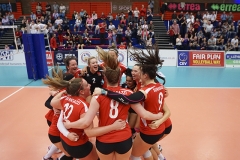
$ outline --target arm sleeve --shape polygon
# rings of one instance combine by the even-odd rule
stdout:
[[[50,104],[50,103],[53,98],[53,96],[51,96],[46,100],[45,105],[46,107],[50,109],[54,109],[53,108]]]
[[[121,93],[118,93],[104,89],[107,91],[107,95],[106,96],[121,103],[128,104],[134,104],[145,100],[145,95],[140,91],[134,93],[128,96],[120,94]]]
[[[66,137],[68,136],[69,132],[64,126],[63,123],[63,112],[62,110],[58,120],[57,125],[58,128],[61,133]]]

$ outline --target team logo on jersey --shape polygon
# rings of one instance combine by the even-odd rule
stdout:
[[[124,60],[124,54],[120,52],[119,52],[118,56],[118,60],[119,62],[123,62]]]
[[[59,61],[63,60],[63,54],[61,53],[57,53],[56,55],[56,59]]]
[[[89,54],[91,53],[87,51],[83,51],[80,56],[80,57],[82,61],[83,62],[87,63],[88,58],[92,55]]]

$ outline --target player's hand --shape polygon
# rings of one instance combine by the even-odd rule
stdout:
[[[79,77],[81,74],[81,70],[79,69],[74,73],[74,77]]]
[[[70,132],[67,136],[68,139],[72,141],[78,141],[79,137],[76,133],[72,132]]]
[[[101,88],[97,87],[94,89],[93,96],[101,95]]]
[[[115,131],[116,130],[121,130],[125,128],[126,126],[126,121],[119,119],[120,120],[116,120],[112,125]]]
[[[71,122],[68,120],[64,120],[63,125],[64,123],[64,127],[67,129],[68,129],[72,128],[70,126]]]
[[[162,123],[161,119],[157,120],[152,121],[150,124],[147,125],[152,129],[157,129],[163,122]]]

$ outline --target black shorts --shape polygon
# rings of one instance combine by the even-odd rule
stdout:
[[[107,155],[113,152],[117,152],[119,154],[124,154],[126,153],[131,149],[132,145],[132,137],[130,137],[130,138],[126,140],[121,142],[111,143],[104,143],[97,140],[96,141],[96,147],[99,152],[103,154]]]
[[[169,134],[170,133],[172,129],[172,125],[171,125],[165,129],[164,134]]]
[[[50,141],[54,144],[60,142],[61,142],[60,136],[55,136],[48,134]]]
[[[128,111],[130,113],[135,113],[136,115],[136,112],[130,107]]]
[[[162,134],[154,135],[147,135],[140,132],[140,136],[144,142],[152,145],[159,141],[160,139],[161,138],[162,138],[165,133],[165,132],[160,133]]]
[[[92,143],[88,141],[84,144],[77,146],[70,146],[62,140],[62,144],[64,149],[66,150],[69,155],[75,158],[83,158],[90,154],[93,148],[93,144]]]

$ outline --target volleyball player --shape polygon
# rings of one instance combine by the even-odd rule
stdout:
[[[166,128],[164,122],[170,117],[170,112],[166,104],[164,104],[165,90],[163,86],[159,83],[155,83],[154,80],[156,76],[157,68],[158,65],[162,66],[162,62],[163,62],[160,58],[158,54],[158,48],[155,48],[155,51],[148,50],[148,53],[140,52],[135,52],[131,53],[134,58],[140,64],[141,72],[141,82],[143,86],[140,91],[135,93],[130,96],[126,96],[111,92],[111,93],[107,92],[108,96],[118,101],[126,104],[139,102],[139,100],[144,100],[144,108],[154,113],[163,112],[164,116],[160,119],[158,121],[160,125],[157,129],[152,129],[148,127],[152,122],[155,126],[155,121],[151,122],[152,121],[147,121],[141,118],[140,127],[140,135],[137,136],[134,142],[131,160],[141,160],[140,156],[147,153],[150,147],[157,142],[164,136]],[[107,91],[102,90],[104,94]],[[137,146],[141,146],[140,148]]]
[[[64,125],[68,128],[84,128],[90,124],[98,111],[99,109],[99,127],[111,124],[118,119],[126,120],[128,112],[130,105],[124,105],[114,101],[104,96],[100,95],[92,98],[89,109],[84,117],[75,122],[71,122],[67,121]],[[132,140],[131,136],[132,136],[130,128],[128,124],[126,124],[126,128],[100,136],[95,134],[91,128],[85,133],[91,136],[97,136],[96,145],[100,159],[107,160],[112,160],[114,156],[116,160],[122,160],[129,159],[131,151],[132,144]],[[130,90],[121,88],[118,84],[120,76],[120,69],[117,64],[112,57],[102,50],[98,50],[100,57],[105,61],[106,67],[104,73],[105,78],[107,82],[108,89],[115,91],[120,92],[127,95],[131,94],[133,92]],[[131,106],[137,113],[143,117],[148,120],[155,119],[160,116],[161,117],[163,113],[158,113],[154,114],[147,112],[139,103]]]
[[[88,72],[81,77],[84,78],[91,86],[90,91],[91,89],[91,94],[92,94],[96,86],[97,87],[102,87],[103,80],[103,76],[102,71],[103,71],[102,67],[98,66],[98,62],[96,58],[94,57],[89,57],[87,61],[88,61],[87,71]]]
[[[53,112],[53,116],[51,118],[51,124],[49,128],[48,134],[49,138],[53,145],[51,145],[47,153],[43,158],[43,160],[50,160],[52,155],[60,149],[64,154],[61,158],[61,160],[71,160],[73,159],[64,149],[61,142],[60,137],[60,133],[57,127],[57,124],[60,113],[60,110],[53,108],[51,104],[50,103],[53,98],[59,91],[58,89],[50,85],[49,86],[51,89],[50,93],[51,95],[45,103],[50,109],[51,107],[51,109],[47,115],[47,118],[49,122],[50,120],[50,115],[49,113]],[[55,78],[59,79],[70,80],[75,77],[72,74],[68,73],[63,74],[61,69],[57,67],[52,69],[52,76]],[[67,136],[73,140],[78,136],[73,133],[72,133]],[[43,80],[43,83],[48,84],[49,84],[48,80]]]
[[[78,68],[77,58],[74,56],[68,56],[64,59],[64,63],[66,68],[67,73],[69,73],[73,75],[74,75],[75,78],[77,78],[81,77],[81,69]]]

